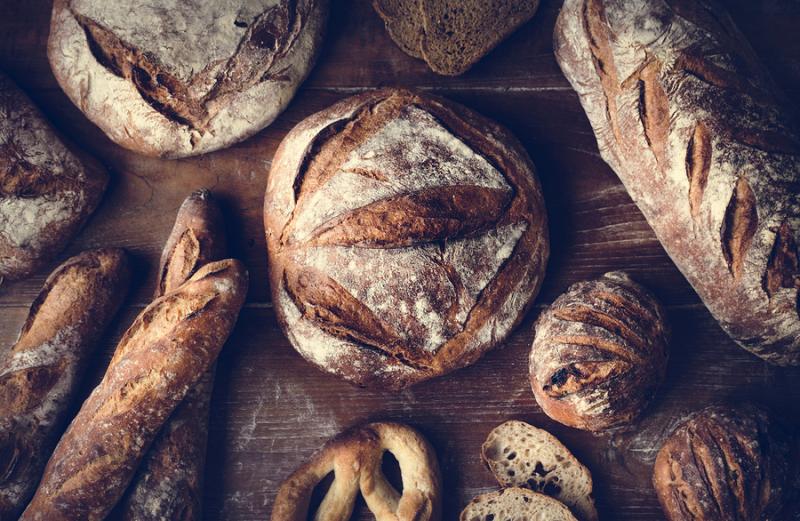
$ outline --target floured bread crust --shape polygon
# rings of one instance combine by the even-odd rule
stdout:
[[[800,132],[753,52],[720,5],[711,0],[650,0],[631,2],[616,0],[566,0],[555,28],[555,53],[563,72],[577,91],[597,137],[600,154],[616,172],[673,260],[729,335],[747,350],[770,362],[782,365],[800,364],[800,260],[797,247],[800,231]]]
[[[68,148],[30,100],[8,77],[0,72],[0,278],[17,279],[29,275],[54,258],[72,239],[100,202],[108,180],[106,171],[93,159]]]
[[[227,0],[218,2],[133,0],[106,3],[99,0],[55,0],[47,51],[55,76],[71,100],[114,141],[127,148],[151,156],[184,157],[213,151],[241,141],[270,124],[285,108],[312,67],[321,40],[328,9],[328,0]]]
[[[270,278],[277,315],[294,347],[309,361],[356,384],[398,389],[470,364],[509,335],[538,291],[549,251],[544,204],[532,164],[518,142],[507,131],[460,106],[410,91],[387,89],[352,97],[304,120],[286,137],[275,156],[265,198],[265,222],[270,259]]]

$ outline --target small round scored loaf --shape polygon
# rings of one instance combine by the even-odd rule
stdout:
[[[117,0],[55,0],[47,52],[56,79],[75,105],[116,143],[145,155],[179,158],[213,151],[243,140],[270,124],[286,107],[311,68],[321,44],[329,0]]]
[[[623,272],[610,272],[595,280],[575,283],[537,319],[535,336],[530,355],[530,382],[537,402],[548,416],[562,424],[581,429],[595,431],[628,426],[636,420],[652,399],[665,377],[668,355],[669,330],[663,308],[648,291]]]
[[[789,463],[794,461],[786,434],[763,409],[748,404],[734,408],[725,406],[711,406],[695,413],[677,428],[664,443],[657,456],[654,468],[653,483],[666,517],[671,521],[747,521],[788,519],[778,515],[787,502],[789,489],[796,485],[791,484]]]
[[[276,153],[268,181],[264,210],[272,294],[277,316],[292,345],[310,362],[355,384],[398,389],[468,365],[502,341],[521,320],[540,287],[549,250],[544,203],[534,167],[521,145],[508,131],[455,103],[405,90],[385,89],[354,96],[304,120],[287,135]]]

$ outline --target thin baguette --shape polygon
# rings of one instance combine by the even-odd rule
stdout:
[[[0,519],[15,519],[33,495],[49,455],[66,425],[87,358],[94,352],[102,334],[117,311],[128,288],[130,277],[126,253],[117,249],[104,249],[84,252],[66,261],[51,274],[32,306],[17,342],[0,360]]]
[[[244,266],[237,260],[228,259],[206,265],[178,289],[154,301],[140,315],[122,338],[117,350],[121,355],[113,358],[102,381],[91,394],[59,443],[45,470],[43,479],[31,503],[20,518],[24,521],[41,520],[102,520],[123,494],[148,448],[170,414],[211,365],[232,330],[246,294],[247,276]]]

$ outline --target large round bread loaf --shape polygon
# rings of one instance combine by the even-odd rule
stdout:
[[[522,317],[539,289],[549,250],[544,203],[532,163],[518,141],[501,127],[454,103],[408,91],[388,89],[366,93],[345,100],[304,120],[287,135],[276,153],[269,178],[264,208],[273,301],[279,319],[293,346],[309,361],[356,384],[400,388],[472,363],[486,351],[504,340]]]
[[[113,0],[55,0],[47,53],[57,80],[71,100],[114,141],[127,148],[152,156],[183,157],[212,151],[243,140],[271,123],[283,111],[309,72],[321,42],[329,0]]]
[[[73,238],[100,202],[108,181],[108,174],[96,160],[66,145],[31,101],[8,77],[0,72],[0,278],[19,279],[31,274],[55,258]]]
[[[719,3],[714,0],[566,0],[555,28],[555,55],[565,75],[575,88],[595,132],[602,158],[614,169],[673,260],[726,332],[739,344],[764,360],[781,365],[800,364],[800,263],[797,245],[800,238],[800,130],[755,54]]]

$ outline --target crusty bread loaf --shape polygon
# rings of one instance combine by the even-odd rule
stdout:
[[[202,500],[210,402],[214,379],[213,365],[189,392],[164,425],[145,456],[118,509],[118,517],[127,521],[196,520],[202,519]],[[184,201],[178,212],[174,226],[163,251],[156,288],[156,299],[177,289],[202,266],[221,259],[226,255],[226,244],[222,216],[219,208],[208,190],[197,190]]]
[[[800,364],[800,261],[797,248],[800,225],[800,135],[790,110],[785,109],[769,78],[723,8],[713,0],[566,0],[555,28],[555,51],[559,64],[577,92],[595,132],[602,157],[614,169],[656,233],[661,243],[724,329],[739,344],[769,362],[784,365]]]
[[[458,75],[465,72],[520,26],[534,16],[540,0],[492,0],[488,1],[440,0],[373,0],[373,6],[383,20],[391,37],[403,51],[414,57],[424,59],[434,72],[445,75]]]
[[[279,490],[273,506],[271,521],[305,521],[312,519],[331,521],[350,521],[359,492],[377,521],[438,521],[441,517],[441,480],[434,450],[420,433],[403,424],[380,422],[356,427],[330,440],[306,463],[285,480]],[[401,474],[402,490],[398,491],[385,477],[382,469],[383,455],[391,453],[397,461]],[[315,512],[310,512],[310,503],[316,488],[332,473],[334,478]]]
[[[521,319],[539,289],[549,251],[545,206],[533,165],[518,141],[506,130],[459,105],[440,99],[404,90],[386,89],[354,96],[304,120],[287,135],[275,155],[269,177],[264,212],[270,263],[270,280],[276,314],[293,346],[309,361],[356,384],[398,389],[467,365],[504,340]]]
[[[47,52],[56,79],[73,102],[115,142],[127,148],[152,156],[181,157],[209,152],[243,140],[271,123],[285,108],[309,72],[319,49],[328,9],[328,0],[116,0],[55,0]]]
[[[69,259],[52,273],[34,302],[16,343],[0,358],[0,519],[16,519],[33,494],[51,452],[68,421],[80,383],[80,377],[103,332],[118,309],[127,290],[130,278],[127,257],[123,250],[101,249],[87,251]]]
[[[568,507],[579,521],[597,521],[598,517],[592,496],[593,481],[590,473],[559,440],[549,433],[524,422],[512,420],[504,423],[493,429],[482,446],[481,451],[482,459],[501,486],[527,488],[553,497]]]
[[[176,290],[156,300],[144,309],[121,339],[118,348],[102,380],[86,401],[55,449],[33,499],[21,517],[23,521],[99,520],[105,517],[120,498],[152,441],[174,409],[212,364],[233,327],[245,297],[247,286],[247,272],[239,261],[229,259],[206,265]]]
[[[62,140],[27,96],[4,74],[0,71],[0,280],[22,278],[41,268],[56,257],[73,238],[100,202],[108,181],[107,174],[97,161],[69,146]]]
[[[597,279],[574,284],[540,315],[535,325],[535,335],[530,354],[530,381],[537,402],[548,416],[568,426],[594,431],[630,426],[652,400],[666,375],[668,353],[669,331],[664,310],[652,295],[623,272],[610,272]]]
[[[735,408],[720,406],[708,407],[694,414],[677,428],[664,443],[657,456],[654,468],[653,483],[665,514],[670,521],[746,521],[786,519],[779,514],[789,498],[790,487],[795,486],[790,479],[790,464],[797,465],[797,459],[793,458],[786,433],[762,410],[750,405],[742,405]]]
[[[527,489],[512,487],[497,492],[485,493],[474,498],[461,513],[459,521],[504,521],[508,520],[519,521],[577,521],[568,508],[558,501],[550,497]]]

